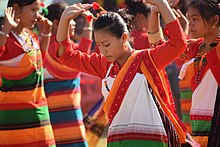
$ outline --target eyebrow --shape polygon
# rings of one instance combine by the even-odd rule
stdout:
[[[199,15],[198,14],[188,15],[187,13],[187,17],[198,17]]]
[[[106,42],[108,42],[108,40],[103,40],[105,41],[100,42],[102,44]],[[99,43],[98,41],[95,43]]]

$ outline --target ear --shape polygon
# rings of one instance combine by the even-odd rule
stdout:
[[[219,17],[220,16],[216,15],[212,18],[211,24],[212,22],[212,26],[218,26],[219,21]]]
[[[13,4],[13,8],[17,14],[18,13],[20,12],[20,8],[18,4]]]
[[[128,35],[125,31],[122,35],[122,42],[125,43],[128,39]]]

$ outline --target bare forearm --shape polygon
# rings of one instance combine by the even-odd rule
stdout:
[[[164,3],[160,3],[157,5],[160,10],[160,12],[162,16],[165,23],[168,24],[171,22],[174,22],[172,21],[176,20],[176,16],[175,15],[172,11],[172,10],[169,5],[167,1],[162,2]]]

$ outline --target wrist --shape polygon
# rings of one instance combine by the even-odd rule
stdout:
[[[93,31],[93,28],[91,27],[84,27],[83,30],[86,31]]]
[[[49,37],[53,34],[51,32],[49,33],[43,33],[42,31],[41,36],[44,37]]]

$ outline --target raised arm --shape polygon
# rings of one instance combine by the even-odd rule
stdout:
[[[154,39],[155,42],[161,40],[159,39],[163,39],[162,32],[163,31],[159,31],[159,25],[158,13],[159,11],[163,18],[166,25],[166,27],[169,33],[169,40],[164,43],[163,44],[156,47],[151,52],[152,57],[158,69],[162,69],[180,55],[186,48],[186,42],[185,35],[179,22],[178,22],[176,17],[166,0],[147,0],[147,2],[152,4],[158,8],[158,11],[152,11],[151,13],[149,31],[149,38],[154,38],[155,40]]]
[[[64,11],[61,17],[57,32],[56,40],[61,43],[63,41],[68,38],[69,38],[69,26],[70,20],[75,18],[77,17],[88,9],[92,7],[92,5],[90,4],[73,4],[75,5],[68,6]],[[61,57],[65,50],[65,48],[61,45],[58,50],[57,55],[59,57]]]

